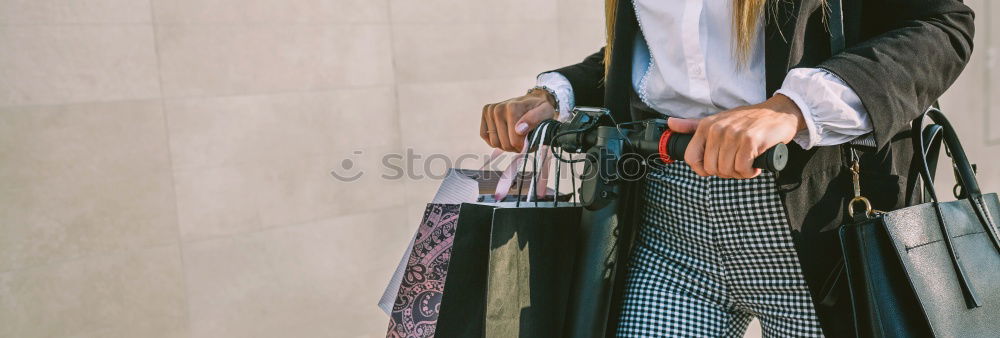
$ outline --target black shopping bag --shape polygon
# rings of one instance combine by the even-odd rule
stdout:
[[[581,226],[582,207],[575,203],[565,203],[557,196],[550,202],[539,202],[547,195],[546,180],[551,155],[547,146],[541,142],[541,136],[546,134],[544,126],[541,131],[537,131],[527,140],[525,150],[537,148],[532,165],[531,189],[524,202],[496,204],[492,219],[486,298],[486,323],[484,333],[485,337],[562,337],[572,288]],[[555,195],[558,195],[561,165],[556,165]],[[522,171],[528,166],[526,151]]]
[[[547,148],[539,147],[530,173],[526,173],[528,152],[533,147],[526,147],[522,157],[516,157],[503,173],[480,170],[452,169],[425,213],[419,230],[387,290],[398,289],[391,311],[387,337],[541,337],[558,336],[561,331],[571,282],[577,231],[581,209],[578,204],[565,202],[570,196],[558,194],[559,166],[555,190],[547,187],[549,155]],[[381,305],[393,297],[384,295]],[[491,160],[500,153],[495,151]]]
[[[545,202],[541,203],[526,203],[518,207],[497,207],[493,212],[488,269],[485,337],[560,337],[562,333],[572,280],[581,208],[575,204]]]
[[[387,337],[468,337],[481,336],[483,332],[486,284],[491,224],[496,203],[470,203],[475,201],[515,199],[528,192],[520,181],[531,176],[517,173],[513,163],[505,172],[478,170],[451,169],[438,191],[432,203],[428,204],[415,235],[379,304],[390,316]],[[508,192],[516,185],[517,191]]]

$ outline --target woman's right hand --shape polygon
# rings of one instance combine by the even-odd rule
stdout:
[[[482,111],[481,136],[485,142],[494,148],[500,148],[506,151],[515,152],[520,152],[523,146],[524,140],[529,131],[533,130],[541,121],[556,118],[555,113],[556,100],[548,91],[541,89],[536,89],[523,96],[484,106]]]

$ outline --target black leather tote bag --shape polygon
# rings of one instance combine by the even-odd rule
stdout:
[[[888,212],[873,211],[865,198],[860,196],[855,179],[855,197],[848,208],[854,219],[853,223],[841,227],[840,234],[856,333],[860,337],[1000,337],[1000,240],[997,218],[1000,214],[1000,203],[996,193],[983,194],[978,186],[974,171],[951,125],[939,110],[932,108],[914,122],[912,137],[922,180],[931,202]],[[928,117],[936,124],[950,153],[962,192],[962,199],[948,202],[940,201],[934,190],[930,153],[936,156],[938,151],[928,151],[926,134],[921,132],[923,121]],[[855,213],[854,206],[865,206]]]

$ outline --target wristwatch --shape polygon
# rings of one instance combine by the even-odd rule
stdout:
[[[527,91],[528,94],[536,90],[543,90],[547,92],[552,98],[554,102],[549,102],[554,105],[554,119],[558,119],[561,113],[560,110],[560,104],[559,99],[555,91],[545,86],[535,86]]]

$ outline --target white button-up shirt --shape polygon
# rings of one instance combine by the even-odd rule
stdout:
[[[656,111],[668,116],[683,118],[701,118],[726,110],[763,102],[767,98],[765,78],[763,25],[759,25],[747,62],[742,66],[736,61],[730,0],[633,0],[641,31],[634,43],[632,83],[643,102]],[[807,128],[796,135],[794,141],[804,148],[845,143],[872,131],[870,118],[856,93],[834,74],[818,68],[796,68],[787,74],[782,86],[776,93],[785,95],[798,105],[803,114]],[[554,91],[560,103],[559,110],[565,119],[574,106],[573,88],[564,76],[555,72],[539,75],[538,84]]]

